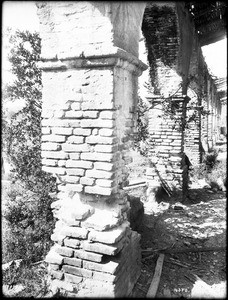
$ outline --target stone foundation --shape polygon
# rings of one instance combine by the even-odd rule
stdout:
[[[54,216],[58,219],[55,230],[51,237],[55,244],[47,255],[46,260],[49,264],[49,272],[51,276],[51,288],[54,292],[57,286],[58,290],[68,296],[86,297],[103,296],[123,297],[129,295],[140,275],[141,269],[141,253],[139,245],[140,235],[129,228],[129,221],[118,218],[118,214],[115,206],[106,204],[92,206],[82,202],[79,197],[79,193],[71,197],[60,199],[53,204]]]

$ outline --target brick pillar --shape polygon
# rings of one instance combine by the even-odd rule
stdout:
[[[140,274],[140,235],[131,230],[127,216],[130,207],[123,189],[127,182],[127,172],[126,165],[129,160],[127,153],[133,136],[136,119],[135,110],[137,103],[137,77],[148,67],[138,60],[138,44],[141,21],[145,5],[144,3],[78,2],[37,2],[42,42],[43,97],[42,120],[42,144],[43,170],[55,174],[58,178],[58,200],[52,204],[54,215],[57,221],[52,238],[54,245],[46,257],[49,267],[51,289],[58,289],[70,296],[84,297],[111,296],[126,296],[130,294]]]
[[[183,200],[185,199],[187,191],[188,177],[188,169],[185,162],[184,151],[184,126],[183,128],[186,112],[186,107],[188,99],[187,97],[177,97],[170,100],[175,108],[175,119],[170,114],[166,116],[161,103],[162,99],[153,100],[153,108],[151,108],[149,113],[150,157],[152,163],[150,168],[147,169],[147,179],[150,189],[150,193],[156,195],[156,189],[162,186],[172,193],[173,190],[181,191]]]

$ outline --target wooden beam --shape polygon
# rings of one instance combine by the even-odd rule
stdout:
[[[148,291],[146,297],[147,298],[155,298],[159,284],[162,271],[162,268],[165,254],[160,254],[157,261],[154,275]]]

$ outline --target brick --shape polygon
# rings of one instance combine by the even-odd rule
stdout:
[[[114,135],[114,130],[113,129],[101,128],[103,129],[99,129],[99,135],[101,136],[105,136],[109,137]]]
[[[63,217],[63,219],[67,225],[72,226],[80,226],[80,221],[78,220],[76,220],[72,218],[67,217],[69,218],[65,219]]]
[[[172,156],[168,159],[172,162],[180,162],[182,159],[182,157],[174,156]]]
[[[62,150],[68,152],[88,152],[90,151],[90,147],[86,144],[67,144],[67,143],[62,145]]]
[[[48,269],[57,271],[57,269],[58,271],[60,267],[59,264],[53,264],[49,263],[48,268]]]
[[[41,151],[41,156],[47,158],[51,158],[66,159],[69,157],[69,154],[62,151]]]
[[[63,262],[63,257],[54,251],[53,247],[47,255],[45,259],[46,262],[48,263],[57,264],[61,265]]]
[[[49,151],[55,150],[53,151],[57,150],[60,150],[61,146],[60,145],[56,143],[42,142],[41,145],[41,149],[44,150],[51,150]]]
[[[70,153],[68,154],[70,157],[70,159],[77,160],[81,159],[80,158],[80,153]]]
[[[76,120],[64,119],[65,120],[57,119],[43,119],[42,122],[42,126],[46,126],[59,127],[71,127],[69,128],[76,127],[80,127],[80,122],[81,122],[80,120]]]
[[[116,117],[116,113],[115,111],[105,110],[100,112],[100,116],[98,116],[102,119],[115,119]]]
[[[52,167],[42,166],[42,170],[49,173],[64,175],[66,174],[66,172],[65,168],[61,167]]]
[[[114,157],[114,154],[112,153],[103,153],[90,152],[86,153],[81,153],[81,159],[83,160],[98,161],[102,161],[109,162],[113,161]]]
[[[69,168],[76,168],[91,169],[93,167],[93,163],[89,161],[77,160],[79,161],[75,160],[68,160],[66,164],[66,167]]]
[[[84,176],[85,172],[85,169],[75,168],[68,168],[66,169],[67,175],[72,176],[70,175],[77,176]]]
[[[59,271],[51,270],[50,271],[51,276],[57,279],[61,280],[63,277],[63,273]]]
[[[50,128],[48,127],[42,127],[42,128],[41,132],[42,130],[42,134],[50,134],[51,132]]]
[[[89,136],[91,133],[91,129],[83,128],[76,128],[73,130],[73,134],[75,135],[84,136]]]
[[[53,166],[57,166],[58,165],[58,161],[53,159],[42,159],[42,164],[44,165]]]
[[[68,247],[75,248],[79,248],[80,246],[80,241],[76,239],[69,238],[65,238],[64,241],[64,245]]]
[[[57,233],[53,233],[51,236],[51,240],[55,242],[57,242],[61,247],[64,243],[64,240],[65,236]]]
[[[72,176],[65,175],[67,176],[63,176],[62,178],[65,182],[70,183],[79,183],[80,177],[79,176],[75,176],[71,175]]]
[[[56,110],[54,113],[54,118],[63,118],[65,115],[65,111],[63,110]]]
[[[81,127],[84,128],[113,128],[114,126],[114,121],[112,120],[95,119],[84,119],[82,120],[81,121]]]
[[[64,166],[65,168],[66,162],[68,160],[58,160],[58,165],[59,167],[63,167]]]
[[[114,169],[114,165],[113,163],[103,162],[95,162],[94,164],[94,168],[98,170],[113,171]]]
[[[114,185],[114,181],[112,180],[101,179],[97,179],[96,181],[96,185],[103,187],[113,187]]]
[[[84,228],[78,227],[69,227],[62,230],[64,231],[60,232],[62,233],[69,237],[79,238],[82,239],[86,239],[88,235],[88,230]]]
[[[80,182],[82,185],[93,185],[95,180],[96,179],[85,177],[81,177]]]
[[[98,134],[98,130],[99,129],[95,128],[93,129],[92,130],[92,136],[97,136]]]
[[[83,114],[81,110],[80,111],[78,110],[71,110],[66,112],[65,113],[65,117],[68,118],[72,118],[77,119],[77,118],[79,119],[83,117]]]
[[[98,242],[106,244],[113,244],[117,242],[125,235],[126,231],[129,226],[127,222],[122,224],[116,228],[111,229],[107,231],[101,231],[103,232],[92,230],[90,230],[88,237],[89,240],[91,241]]]
[[[70,136],[69,138],[68,136],[67,143],[77,144],[81,144],[84,143],[84,137],[82,136]]]
[[[71,105],[71,109],[74,110],[81,110],[81,103],[79,102],[73,102]]]
[[[73,191],[78,192],[82,192],[83,190],[83,186],[80,184],[72,184],[68,183],[64,186],[58,186],[59,191],[68,192]]]
[[[95,253],[89,252],[82,250],[75,250],[74,252],[74,256],[79,258],[91,261],[99,262],[103,261],[102,260],[103,255]]]
[[[79,276],[91,278],[93,273],[92,272],[92,271],[80,268],[67,265],[63,265],[62,269],[63,271],[64,272]]]
[[[96,210],[94,214],[88,217],[88,218],[81,222],[81,226],[82,226],[91,230],[90,228],[91,228],[98,231],[103,231],[108,230],[115,227],[119,225],[120,219],[114,216],[112,211],[107,211],[106,210],[105,215],[103,211]]]
[[[69,257],[65,258],[64,259],[63,263],[69,265],[75,266],[78,267],[82,267],[82,261],[81,259],[73,258],[67,258]]]
[[[93,118],[93,119],[98,117],[98,111],[92,110],[89,111],[89,110],[83,112],[83,117],[86,118]]]
[[[86,138],[86,143],[91,144],[103,144],[108,145],[106,144],[110,145],[113,144],[117,142],[117,138],[115,137],[93,136],[89,136],[87,137]]]
[[[51,142],[58,142],[56,143],[60,142],[64,142],[66,141],[66,137],[62,135],[43,135],[42,138],[42,142],[48,141]]]
[[[100,272],[93,271],[93,279],[96,280],[105,281],[113,283],[116,279],[116,276],[111,274]]]
[[[65,247],[61,247],[63,246],[56,248],[55,251],[59,254],[63,256],[65,256],[72,257],[73,255],[73,250],[69,248]]]
[[[109,171],[107,171],[92,169],[94,170],[87,170],[86,173],[86,177],[90,177],[100,179],[112,179],[114,175],[113,172]]]
[[[99,263],[88,261],[83,261],[83,267],[90,270],[94,270],[96,271],[103,272],[107,273],[114,274],[118,266],[118,263],[116,262],[111,261],[106,263]]]
[[[73,201],[71,206],[70,207],[70,212],[73,218],[77,219],[75,220],[80,220],[84,219],[90,215],[94,213],[95,209],[91,206],[87,204],[81,203],[83,202],[78,201],[78,195],[74,195],[76,196],[76,200],[73,196],[72,201]]]
[[[102,244],[103,243],[90,243],[86,241],[83,244],[83,249],[87,251],[103,254],[110,255],[114,255],[118,253],[118,248],[114,246]]]
[[[108,153],[112,153],[116,151],[117,151],[117,145],[95,145],[94,150],[97,152]]]
[[[113,188],[104,187],[96,186],[85,186],[85,192],[91,194],[97,194],[106,196],[110,196],[113,192]]]
[[[65,272],[64,277],[65,281],[70,282],[75,284],[79,284],[83,279],[80,275],[80,277],[78,276],[66,273]]]
[[[72,134],[73,132],[73,128],[61,127],[53,127],[52,129],[52,133],[58,135],[65,135],[67,136]]]
[[[109,99],[108,100],[106,95],[105,98],[106,102],[102,101],[96,101],[95,99],[92,101],[87,101],[82,103],[82,110],[87,110],[92,109],[97,110],[108,109],[112,109],[114,108],[113,97],[111,93],[108,98],[111,98]]]

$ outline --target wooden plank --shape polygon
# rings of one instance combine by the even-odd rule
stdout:
[[[146,297],[147,298],[155,298],[159,284],[162,271],[162,268],[165,254],[160,254],[157,261],[154,275],[148,291]]]
[[[200,248],[192,248],[171,250],[172,249],[168,250],[163,250],[165,251],[161,250],[161,251],[166,254],[182,253],[195,252],[212,252],[210,251],[217,252],[226,250],[226,246],[217,246],[219,247]]]
[[[151,248],[143,249],[142,252],[143,255],[152,253],[159,252],[166,254],[176,254],[180,253],[197,252],[218,252],[226,250],[226,246],[221,246],[205,248],[206,247],[200,248],[195,248],[177,249],[171,249],[174,246],[171,246],[170,249],[167,247],[162,249],[153,249]]]

